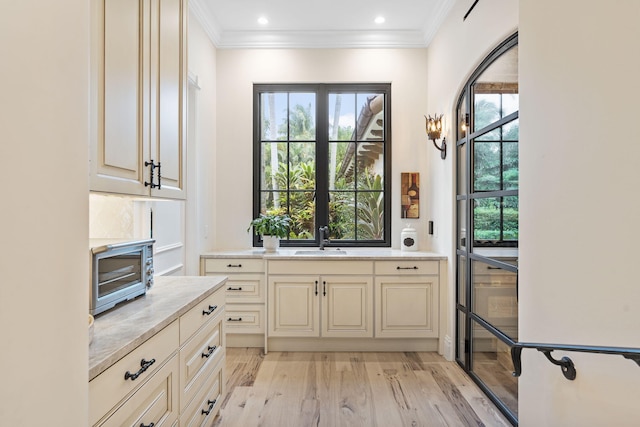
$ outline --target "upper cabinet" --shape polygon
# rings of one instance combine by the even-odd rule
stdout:
[[[90,152],[91,190],[104,192],[178,199],[185,199],[186,154],[187,22],[187,0],[99,0],[92,3],[92,104],[91,119],[92,139]]]

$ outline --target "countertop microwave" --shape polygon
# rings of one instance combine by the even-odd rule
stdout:
[[[90,314],[95,315],[99,314],[114,307],[118,304],[145,294],[147,289],[153,287],[153,245],[155,240],[151,239],[135,240],[91,239],[90,244],[91,279],[90,290]]]

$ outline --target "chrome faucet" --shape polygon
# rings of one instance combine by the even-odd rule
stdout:
[[[328,237],[329,233],[329,229],[328,226],[323,226],[319,228],[320,238],[319,250],[324,250],[325,245],[326,245],[330,244],[330,240]]]

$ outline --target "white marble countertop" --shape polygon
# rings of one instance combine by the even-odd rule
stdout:
[[[127,354],[185,313],[226,283],[226,276],[155,276],[154,281],[154,286],[143,296],[96,316],[94,326],[94,337],[89,347],[89,380],[94,378]]]
[[[386,248],[343,248],[327,247],[323,252],[315,247],[301,247],[297,248],[281,248],[274,252],[265,252],[264,249],[258,248],[243,250],[221,250],[208,252],[201,254],[202,257],[221,258],[251,258],[271,260],[320,260],[324,259],[339,260],[404,260],[408,259],[415,260],[445,260],[448,258],[441,254],[431,252],[415,251],[403,251],[398,249]]]

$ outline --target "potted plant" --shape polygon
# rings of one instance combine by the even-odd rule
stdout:
[[[247,231],[253,228],[254,234],[262,236],[263,246],[267,252],[274,252],[279,246],[279,239],[284,238],[287,236],[291,220],[289,216],[285,214],[280,214],[267,212],[266,214],[260,214],[259,217],[252,220]]]

